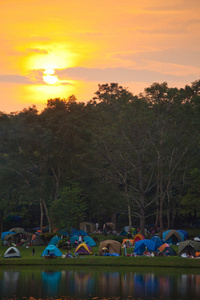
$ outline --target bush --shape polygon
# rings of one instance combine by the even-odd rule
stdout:
[[[70,241],[69,243],[67,238],[64,238],[62,239],[58,242],[58,248],[64,248],[66,249],[70,248]]]

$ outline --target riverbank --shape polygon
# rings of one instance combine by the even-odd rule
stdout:
[[[40,266],[50,265],[61,266],[109,266],[114,267],[118,266],[131,267],[137,266],[138,267],[159,267],[182,268],[200,268],[200,258],[182,258],[178,256],[168,257],[129,257],[122,255],[118,257],[111,257],[107,256],[105,257],[97,255],[98,251],[98,247],[94,247],[93,251],[94,255],[79,256],[71,258],[64,258],[46,259],[40,256],[45,247],[43,246],[34,247],[35,249],[35,253],[36,254],[32,255],[32,247],[28,248],[24,247],[18,247],[22,257],[20,258],[11,258],[7,259],[3,257],[4,254],[7,248],[0,246],[0,266],[16,265],[17,266],[21,265],[22,266]],[[61,250],[62,253],[65,254],[67,250]],[[129,249],[130,254],[134,249]],[[72,249],[72,255],[74,250]]]

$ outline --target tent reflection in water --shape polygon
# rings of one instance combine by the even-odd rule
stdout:
[[[103,247],[104,249],[104,247],[108,249],[108,253],[110,254],[114,254],[115,253],[120,255],[121,253],[121,243],[115,240],[107,240],[100,242],[99,251],[99,255],[103,255],[104,253]]]
[[[9,247],[4,254],[4,258],[21,258],[21,255],[19,250],[15,247]]]

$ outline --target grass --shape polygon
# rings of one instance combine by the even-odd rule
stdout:
[[[136,266],[149,267],[161,267],[184,268],[200,268],[200,259],[192,259],[182,258],[178,256],[170,257],[128,257],[123,255],[123,248],[122,251],[122,255],[119,257],[106,257],[98,255],[99,245],[92,247],[94,255],[77,256],[76,258],[67,258],[45,259],[41,257],[41,255],[46,246],[35,246],[35,255],[32,255],[32,247],[27,248],[25,247],[18,247],[19,250],[22,256],[21,258],[12,258],[8,259],[2,258],[7,248],[4,246],[0,246],[0,266],[11,265],[22,265],[26,266],[30,265],[39,266],[49,265],[62,266],[110,266],[115,267],[119,266],[132,267]],[[127,248],[127,254],[133,253],[133,248]],[[178,249],[178,246],[172,246],[177,253]],[[75,247],[70,250],[73,256],[74,254]],[[66,253],[66,250],[60,249],[63,255]]]

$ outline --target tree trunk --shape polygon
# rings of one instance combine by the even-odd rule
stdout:
[[[53,232],[52,231],[52,225],[51,220],[48,209],[46,203],[44,199],[42,199],[42,201],[44,208],[47,218],[49,227],[49,233]]]
[[[138,169],[139,187],[140,193],[139,197],[140,207],[140,231],[142,235],[145,235],[145,211],[144,190],[143,180],[142,167],[142,162],[140,153],[138,153]]]
[[[43,223],[44,213],[42,201],[40,198],[40,222],[41,234],[43,234]]]

